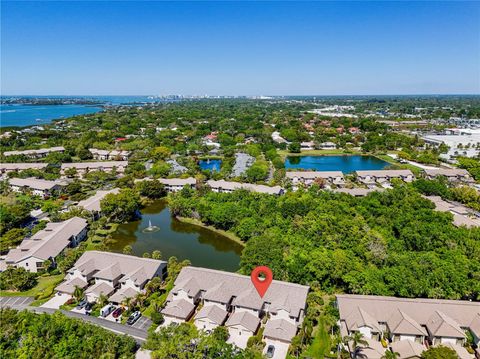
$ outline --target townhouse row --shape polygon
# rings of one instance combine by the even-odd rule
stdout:
[[[174,283],[173,288],[168,295],[166,305],[161,311],[165,319],[163,326],[192,320],[198,329],[210,331],[216,327],[224,325],[228,329],[229,335],[229,342],[241,348],[245,348],[250,337],[256,334],[260,327],[264,325],[263,339],[268,345],[285,348],[285,353],[303,321],[306,309],[306,300],[310,287],[291,283],[274,280],[271,284],[263,298],[259,296],[251,281],[250,277],[238,274],[203,268],[193,267],[184,267]]]
[[[110,172],[114,170],[121,175],[124,171],[128,164],[128,161],[106,161],[102,162],[88,162],[66,163],[60,164],[60,173],[65,176],[65,171],[72,169],[76,169],[77,175],[82,176],[91,171],[99,171]],[[16,172],[28,169],[44,170],[50,164],[44,163],[0,163],[0,173],[3,175],[12,172]]]
[[[383,358],[387,349],[399,354],[399,359],[412,358],[420,358],[422,352],[433,346],[443,345],[455,350],[461,359],[470,359],[475,357],[465,349],[468,331],[472,336],[477,347],[480,343],[480,303],[467,301],[427,299],[412,299],[363,295],[336,295],[336,301],[339,311],[339,326],[342,337],[352,336],[353,333],[358,332],[362,334],[367,344],[354,349],[353,342],[348,342],[348,349],[359,357],[370,359],[378,359]],[[387,340],[387,346],[381,344],[382,338]]]

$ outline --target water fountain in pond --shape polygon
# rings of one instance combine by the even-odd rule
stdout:
[[[161,229],[158,226],[152,225],[151,220],[149,220],[149,226],[142,230],[142,232],[147,233],[151,233],[159,231]]]

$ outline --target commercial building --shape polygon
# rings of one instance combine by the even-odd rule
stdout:
[[[37,272],[44,268],[44,262],[49,259],[55,266],[55,258],[68,247],[75,247],[86,238],[88,224],[84,218],[74,217],[66,221],[54,223],[48,223],[45,229],[37,232],[31,237],[24,239],[18,247],[9,251],[3,263],[0,267],[6,268],[8,266],[22,267],[31,272]]]
[[[337,295],[337,303],[340,317],[339,324],[342,337],[351,335],[355,332],[360,332],[367,341],[368,345],[359,347],[360,357],[367,358],[380,358],[386,350],[380,343],[380,338],[387,337],[389,349],[399,353],[401,358],[413,358],[417,357],[430,346],[445,345],[455,350],[460,357],[474,358],[463,347],[466,341],[466,331],[470,331],[478,344],[480,336],[480,303],[476,302],[448,300],[426,299],[412,299],[363,295]],[[349,343],[349,349],[353,352],[356,348],[352,347],[353,343]]]
[[[68,272],[63,283],[55,288],[59,293],[72,294],[76,286],[84,289],[86,297],[89,302],[95,302],[102,295],[109,296],[109,300],[114,303],[120,303],[126,298],[132,298],[142,291],[149,280],[155,277],[165,278],[167,271],[167,262],[148,258],[144,258],[116,253],[96,251],[87,251],[80,257],[72,268]]]

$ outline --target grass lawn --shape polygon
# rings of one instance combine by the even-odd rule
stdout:
[[[421,168],[410,164],[404,164],[400,163],[391,157],[387,155],[373,155],[376,157],[397,167],[401,169],[407,169],[411,170],[414,174],[418,176],[422,170]]]
[[[53,294],[54,288],[63,280],[64,276],[62,273],[57,275],[48,276],[42,277],[38,277],[38,281],[37,285],[33,288],[27,291],[22,292],[12,291],[0,291],[0,296],[29,296],[38,297],[36,296],[43,297]]]
[[[319,324],[315,333],[314,339],[311,345],[307,349],[304,354],[305,356],[318,359],[322,359],[328,357],[330,353],[331,343],[330,337],[325,325],[324,318],[320,318]]]

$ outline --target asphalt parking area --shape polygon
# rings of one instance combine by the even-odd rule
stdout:
[[[10,307],[15,308],[23,308],[28,306],[34,301],[33,297],[0,297],[0,308]]]
[[[149,318],[141,316],[132,326],[133,327],[142,330],[147,330],[152,324],[153,323]]]

